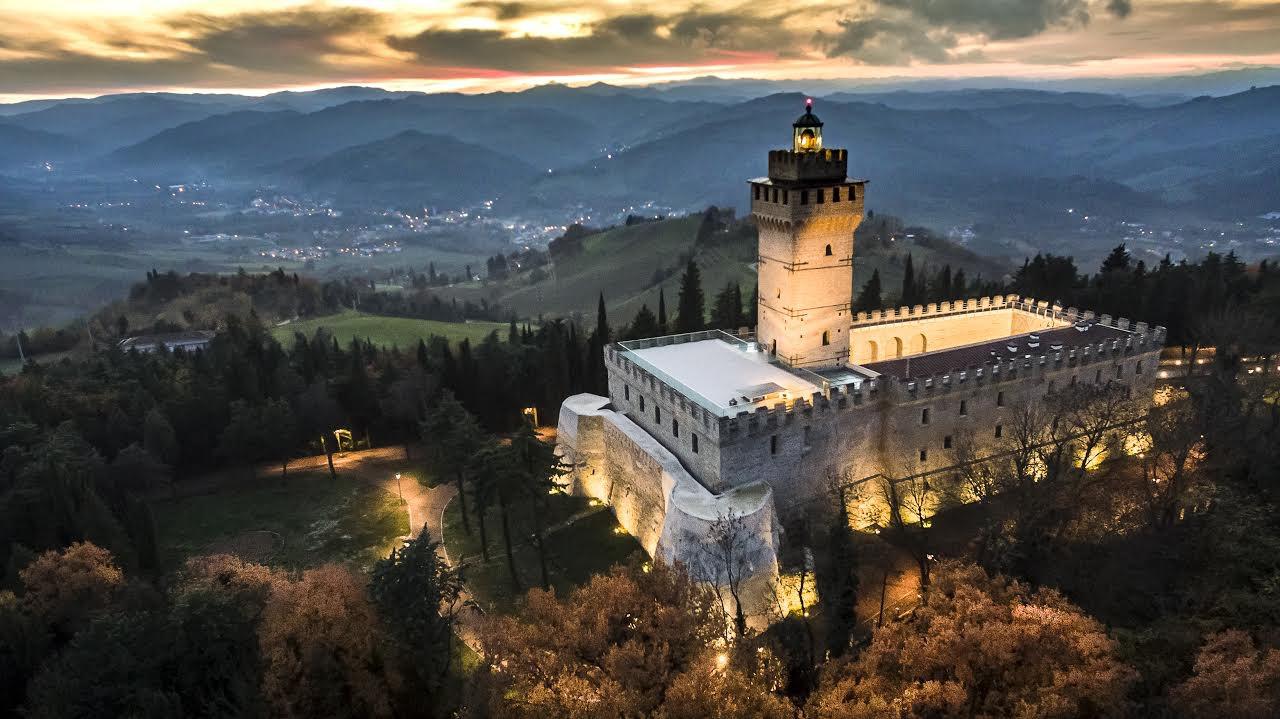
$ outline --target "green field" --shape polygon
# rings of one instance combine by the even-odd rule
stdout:
[[[166,566],[178,566],[185,558],[203,553],[232,552],[251,560],[288,568],[306,568],[329,562],[348,562],[364,568],[386,555],[409,530],[409,521],[401,500],[372,484],[340,475],[336,481],[325,472],[292,473],[286,482],[274,477],[260,477],[249,483],[234,483],[209,494],[156,502],[154,508],[163,560]]]
[[[289,323],[275,327],[272,332],[276,339],[287,346],[292,342],[295,333],[301,332],[310,338],[321,327],[327,328],[345,346],[352,338],[367,339],[377,346],[387,347],[396,346],[402,349],[416,348],[420,339],[424,340],[433,335],[443,337],[454,344],[468,338],[473,345],[479,343],[493,331],[498,331],[501,338],[505,340],[508,326],[502,323],[484,322],[457,323],[373,315],[352,311],[348,311],[341,314]]]

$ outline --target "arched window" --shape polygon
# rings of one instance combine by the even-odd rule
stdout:
[[[894,345],[893,346],[894,358],[901,358],[903,355],[903,343],[902,339],[898,337],[894,337],[893,340]]]
[[[823,331],[822,336],[822,345],[827,347],[830,343],[829,336],[829,331]]]
[[[827,244],[825,247],[825,256],[832,256],[833,254],[833,250],[831,245]]]
[[[875,362],[879,360],[878,344],[874,341],[868,341],[868,354],[870,362]]]
[[[776,356],[777,352],[777,344],[776,339],[772,341],[771,346],[771,354]]]

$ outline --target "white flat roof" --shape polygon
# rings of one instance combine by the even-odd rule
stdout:
[[[723,415],[731,416],[740,411],[752,411],[756,405],[743,400],[744,390],[770,383],[777,385],[790,394],[787,401],[800,397],[809,397],[822,388],[770,362],[767,352],[747,351],[740,346],[718,339],[707,339],[631,350],[627,351],[643,365],[647,364],[676,382],[675,389],[687,388],[717,407]],[[774,397],[759,404],[770,405],[779,401]],[[737,400],[737,406],[730,405],[730,400]],[[689,397],[698,402],[699,397]]]

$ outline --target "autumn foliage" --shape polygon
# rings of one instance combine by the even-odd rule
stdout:
[[[888,624],[876,631],[869,646],[854,660],[829,666],[810,702],[808,716],[829,719],[957,717],[1091,717],[1123,716],[1128,708],[1126,693],[1137,673],[1117,659],[1114,644],[1100,624],[1052,590],[1035,591],[1000,577],[990,578],[976,565],[944,564],[937,570],[926,600],[908,620]]]

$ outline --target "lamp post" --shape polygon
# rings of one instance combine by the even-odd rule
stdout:
[[[397,483],[397,489],[400,500],[403,502],[403,495],[401,487],[401,473],[397,472],[395,476]]]

